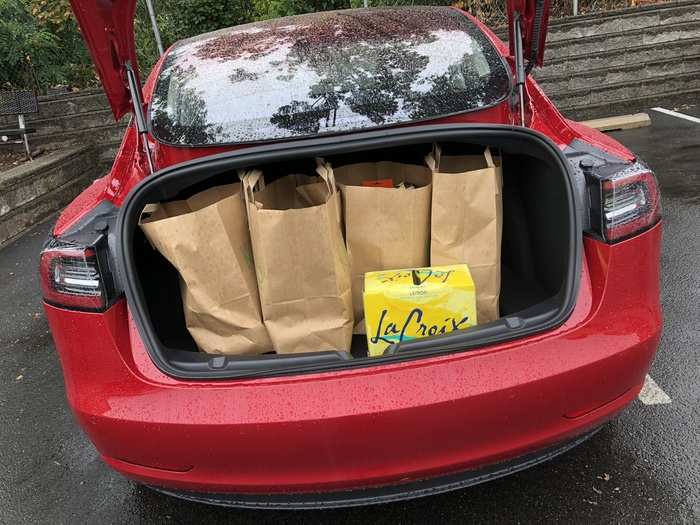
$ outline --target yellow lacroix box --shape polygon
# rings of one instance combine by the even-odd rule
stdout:
[[[447,266],[365,272],[364,293],[364,303],[365,323],[370,356],[379,356],[392,344],[417,338],[442,334],[476,325],[476,290],[467,264]]]

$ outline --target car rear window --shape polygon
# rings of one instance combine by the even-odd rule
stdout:
[[[176,145],[207,145],[266,141],[328,133],[337,133],[429,119],[491,106],[504,98],[509,88],[509,76],[502,58],[485,36],[463,13],[451,8],[406,7],[402,8],[337,11],[298,16],[249,24],[202,35],[179,43],[166,56],[158,78],[151,103],[152,132],[160,141]]]

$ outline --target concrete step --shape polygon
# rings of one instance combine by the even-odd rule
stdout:
[[[67,94],[39,97],[39,112],[35,118],[41,119],[70,114],[88,112],[103,109],[107,109],[111,110],[104,92],[100,89],[95,90],[90,90],[73,94]]]
[[[601,68],[610,68],[634,64],[641,64],[662,59],[676,60],[683,56],[700,54],[700,37],[694,38],[684,38],[672,42],[656,43],[641,46],[637,46],[592,53],[575,57],[567,57],[555,58],[546,62],[544,68],[534,70],[534,76],[540,82],[559,75],[574,74],[585,71]]]
[[[39,97],[39,112],[35,114],[27,114],[26,118],[28,122],[81,113],[90,112],[98,110],[111,110],[107,101],[106,97],[101,89],[89,89],[81,92],[42,96]],[[0,118],[0,123],[16,122],[16,117],[10,117],[4,116]]]
[[[700,2],[693,0],[682,2],[670,2],[660,5],[630,8],[607,12],[565,18],[551,22],[548,32],[548,45],[555,45],[561,41],[591,37],[603,37],[623,31],[639,30],[656,28],[694,20],[700,22]]]
[[[0,217],[25,204],[38,196],[65,184],[75,177],[76,166],[82,163],[86,167],[93,166],[97,159],[97,150],[91,146],[68,148],[59,152],[54,152],[39,156],[34,161],[23,164],[6,172],[0,173]]]
[[[547,45],[545,52],[545,65],[549,61],[562,60],[566,58],[576,58],[597,53],[602,53],[617,49],[621,50],[627,48],[655,44],[668,43],[684,39],[700,37],[700,20],[689,20],[669,25],[615,32],[610,34],[596,35],[583,38],[569,39]]]
[[[106,127],[89,130],[76,130],[59,134],[41,135],[38,136],[30,135],[30,145],[33,150],[42,149],[51,151],[69,147],[83,146],[92,143],[98,149],[98,158],[100,163],[106,163],[111,166],[122,140],[125,127],[121,126],[106,126]],[[9,144],[2,147],[10,148],[19,152],[23,152],[23,145],[19,144]]]
[[[30,163],[26,163],[1,174],[0,183],[0,246],[9,242],[30,227],[66,205],[96,177],[99,164],[97,158],[97,151],[92,145],[46,155]]]
[[[629,84],[664,76],[673,76],[700,71],[700,54],[680,57],[673,60],[667,59],[645,62],[637,62],[631,61],[626,65],[582,70],[577,73],[572,73],[539,78],[538,82],[546,93],[570,93],[580,89],[598,87],[625,82]]]
[[[105,108],[88,112],[78,113],[71,113],[64,115],[43,119],[28,120],[28,125],[36,129],[36,134],[43,134],[41,135],[56,133],[78,129],[87,129],[111,125],[116,126],[111,109],[103,109]]]
[[[25,207],[20,208],[0,219],[0,248],[11,242],[27,230],[64,207],[69,203],[82,191],[91,184],[91,177],[86,176],[81,178],[72,180],[64,185],[34,200]]]
[[[84,145],[90,143],[97,145],[119,142],[123,136],[126,125],[109,124],[88,129],[78,129],[70,130],[58,133],[52,132],[47,133],[39,132],[29,136],[30,145],[34,148],[37,147],[43,147],[47,149],[54,149],[69,146]]]
[[[665,76],[650,78],[635,83],[621,82],[596,87],[550,93],[550,97],[560,108],[576,107],[606,103],[612,106],[627,99],[654,95],[658,93],[675,92],[684,90],[693,90],[700,87],[700,69],[669,77]]]
[[[93,144],[98,153],[98,161],[105,169],[101,170],[104,174],[110,168],[114,161],[117,152],[121,144],[121,137],[117,137],[101,144]],[[34,150],[42,148],[50,150],[47,152],[43,154],[51,154],[53,150],[62,150],[55,144],[49,144],[47,148],[30,141],[30,145]],[[19,152],[23,152],[23,145],[19,144],[13,144],[4,146]],[[74,147],[81,142],[76,140],[71,140],[67,147]],[[64,147],[67,145],[65,142],[61,145]]]
[[[607,102],[577,106],[559,106],[560,111],[568,118],[574,120],[585,120],[604,117],[613,114],[627,114],[645,111],[649,108],[658,106],[672,108],[687,104],[689,100],[700,101],[700,88],[690,90],[686,89],[678,91],[668,91],[634,97],[616,101],[612,104]]]
[[[42,114],[56,113],[48,118],[38,118],[34,115],[27,119],[27,125],[37,130],[29,136],[29,141],[32,148],[58,149],[67,146],[81,146],[87,144],[96,144],[101,150],[100,161],[112,161],[114,154],[114,145],[120,143],[125,128],[129,121],[129,117],[125,116],[119,123],[115,123],[111,109],[107,104],[103,93],[91,91],[84,94],[74,95],[55,95],[51,97],[43,97],[42,108],[50,107],[50,111],[46,111]],[[111,145],[105,149],[101,147],[105,145]],[[59,113],[66,110],[65,114]]]

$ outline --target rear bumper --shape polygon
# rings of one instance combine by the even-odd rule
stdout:
[[[562,444],[490,466],[449,475],[419,481],[381,487],[338,492],[253,495],[249,494],[203,493],[165,489],[153,486],[151,488],[165,494],[196,502],[222,506],[261,509],[322,509],[370,505],[424,497],[461,489],[509,475],[550,460],[582,443],[599,431],[599,427]]]
[[[412,489],[414,482],[449,490],[508,473],[507,460],[520,469],[531,464],[530,458],[549,458],[549,449],[558,450],[612,418],[634,399],[654,356],[661,329],[658,282],[660,230],[660,225],[641,235],[612,247],[589,239],[585,240],[586,256],[576,308],[567,322],[556,330],[473,351],[362,369],[254,380],[182,381],[164,375],[154,366],[142,345],[123,301],[104,314],[71,312],[48,306],[46,310],[63,366],[68,398],[76,416],[107,463],[130,478],[194,499],[192,493],[231,494],[231,504],[295,501],[301,493],[311,506],[357,504],[347,491],[370,491],[356,499],[368,504],[378,486],[393,499],[425,495],[425,488]],[[488,475],[473,474],[483,468]]]

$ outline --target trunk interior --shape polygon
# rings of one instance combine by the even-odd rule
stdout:
[[[521,327],[551,327],[542,321],[557,313],[560,325],[570,311],[577,275],[576,215],[570,177],[554,155],[524,141],[441,141],[443,151],[449,154],[480,154],[485,143],[500,153],[503,172],[503,222],[501,266],[500,320],[468,330],[472,341],[460,348],[475,347],[516,336]],[[142,303],[142,322],[153,336],[161,356],[173,366],[183,370],[197,371],[207,363],[207,369],[224,368],[233,361],[249,362],[249,369],[260,372],[270,368],[274,362],[288,356],[266,355],[259,358],[217,357],[199,352],[185,325],[177,271],[157,251],[153,250],[140,229],[135,227],[130,241],[133,271]],[[390,160],[420,165],[432,146],[432,141],[397,146],[368,148],[358,151],[322,155],[335,166],[365,161]],[[219,169],[217,174],[199,177],[188,185],[180,181],[178,188],[159,193],[171,199],[185,198],[210,186],[237,181],[236,169]],[[315,162],[312,155],[259,164],[268,180],[291,173],[313,173]],[[329,361],[368,361],[366,336],[354,335],[352,349],[340,348]],[[414,347],[421,352],[430,347],[432,338],[426,338]],[[294,366],[305,365],[298,356]],[[310,360],[323,358],[313,355]]]

